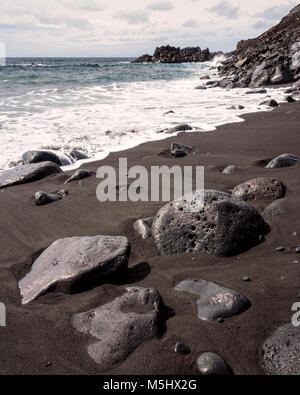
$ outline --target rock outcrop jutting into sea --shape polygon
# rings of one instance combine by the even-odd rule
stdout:
[[[211,53],[208,48],[203,50],[199,47],[188,47],[183,49],[166,45],[168,46],[157,47],[153,55],[146,54],[132,61],[132,63],[154,63],[158,62],[163,63],[176,63],[199,62],[204,62],[212,60],[218,53]]]
[[[300,4],[290,11],[288,15],[282,19],[280,23],[255,39],[245,40],[239,42],[235,51],[229,54],[228,58],[219,68],[219,72],[228,79],[228,84],[232,84],[232,87],[257,87],[265,85],[273,85],[287,83],[297,81],[300,77]]]

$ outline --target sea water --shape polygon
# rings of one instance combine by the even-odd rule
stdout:
[[[258,104],[269,96],[280,102],[284,99],[284,88],[277,89],[269,88],[267,94],[246,95],[246,89],[235,89],[229,90],[218,88],[196,91],[195,86],[206,84],[199,78],[208,74],[213,81],[218,79],[216,66],[221,59],[216,59],[212,62],[202,63],[168,64],[132,64],[130,58],[7,58],[6,67],[0,67],[0,139],[1,145],[0,170],[15,166],[20,160],[24,152],[35,149],[52,149],[65,152],[72,148],[84,151],[92,160],[105,158],[110,152],[118,151],[136,146],[144,142],[162,139],[171,136],[161,131],[182,123],[190,124],[195,131],[208,132],[225,123],[243,121],[239,116],[245,113],[270,110]],[[235,104],[244,105],[244,110],[231,110],[227,108]]]

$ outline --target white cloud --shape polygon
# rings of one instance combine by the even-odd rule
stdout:
[[[156,2],[149,4],[147,8],[148,10],[159,11],[165,11],[172,10],[174,7],[173,3],[169,1],[159,1],[161,2]]]
[[[193,19],[189,19],[187,20],[183,23],[183,27],[194,28],[199,27],[200,25],[197,20]]]
[[[209,4],[206,0],[125,0],[52,0],[48,2],[39,0],[1,0],[0,31],[0,40],[6,44],[8,56],[134,56],[146,53],[152,53],[157,45],[193,46],[208,47],[212,50],[221,50],[228,51],[234,49],[237,41],[257,36],[278,21],[294,6],[298,4],[299,0],[278,0],[274,6],[274,0],[210,0]]]
[[[218,3],[207,9],[210,12],[215,14],[220,17],[223,17],[227,19],[236,19],[239,17],[240,13],[240,7],[239,5],[235,5],[229,1],[223,0],[218,2]]]
[[[133,25],[135,24],[139,24],[150,21],[149,20],[149,12],[144,10],[138,10],[134,11],[128,11],[130,12],[125,11],[121,11],[114,14],[114,17],[118,19],[125,19],[128,23]]]

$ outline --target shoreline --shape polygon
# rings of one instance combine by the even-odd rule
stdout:
[[[6,374],[196,374],[195,363],[200,353],[210,351],[220,354],[236,374],[264,374],[261,364],[261,348],[264,341],[277,327],[291,321],[291,305],[296,302],[299,291],[299,266],[292,263],[298,258],[294,248],[300,245],[300,225],[295,213],[299,212],[299,163],[292,167],[270,170],[263,167],[262,162],[284,153],[291,153],[300,157],[300,134],[298,130],[300,102],[282,104],[273,111],[253,113],[241,116],[246,122],[224,124],[209,132],[184,132],[174,137],[144,143],[132,149],[111,153],[105,159],[84,164],[82,168],[95,171],[99,166],[108,165],[118,168],[118,158],[128,156],[128,167],[142,164],[148,169],[154,165],[205,166],[205,188],[228,192],[237,185],[257,177],[273,177],[282,180],[287,188],[286,197],[280,202],[284,214],[266,219],[272,229],[265,242],[240,255],[229,258],[188,254],[163,257],[156,254],[151,239],[143,241],[134,233],[133,224],[137,219],[153,216],[165,204],[160,202],[99,203],[96,198],[97,179],[92,177],[67,185],[70,194],[61,201],[42,207],[36,207],[32,196],[38,191],[52,192],[61,188],[71,172],[51,176],[36,182],[8,188],[0,192],[3,216],[0,227],[3,240],[0,255],[0,282],[7,285],[0,288],[0,301],[6,304],[8,313],[8,327],[0,329],[6,342],[0,342],[0,372]],[[132,246],[128,276],[113,284],[106,283],[83,293],[73,294],[48,293],[29,305],[22,306],[17,282],[28,272],[35,257],[55,240],[73,236],[102,235],[128,236]],[[175,311],[175,316],[168,319],[166,333],[158,340],[153,340],[143,344],[122,363],[105,372],[89,358],[85,348],[91,339],[76,332],[71,323],[73,315],[102,305],[123,294],[127,285],[135,285],[158,288],[166,305]],[[247,297],[252,304],[249,310],[220,324],[210,324],[196,319],[195,296],[175,292],[174,286],[186,278],[201,278],[219,283],[236,290]],[[184,158],[171,158],[166,153],[173,141],[194,147],[193,153]],[[184,341],[193,351],[188,357],[174,354],[174,346],[177,341]],[[232,164],[237,166],[237,171],[230,175],[222,174],[221,170]],[[267,203],[255,203],[256,208],[262,213]],[[283,244],[287,251],[279,254],[275,249]],[[253,279],[248,284],[240,280],[244,275]],[[44,368],[45,361],[51,361],[51,366]]]

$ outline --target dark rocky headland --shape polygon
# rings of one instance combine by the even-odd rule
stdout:
[[[244,40],[239,42],[235,51],[229,54],[227,60],[218,68],[221,75],[227,78],[222,81],[221,86],[233,88],[236,87],[258,87],[264,85],[277,85],[297,81],[300,77],[300,5],[298,5],[286,16],[282,19],[280,23],[255,39]]]
[[[153,55],[153,56],[147,54],[140,57],[132,61],[132,63],[158,63],[156,62],[165,63],[176,63],[199,62],[204,62],[212,60],[218,53],[211,53],[208,48],[203,50],[199,47],[189,47],[181,49],[182,48],[169,46],[157,47]]]

